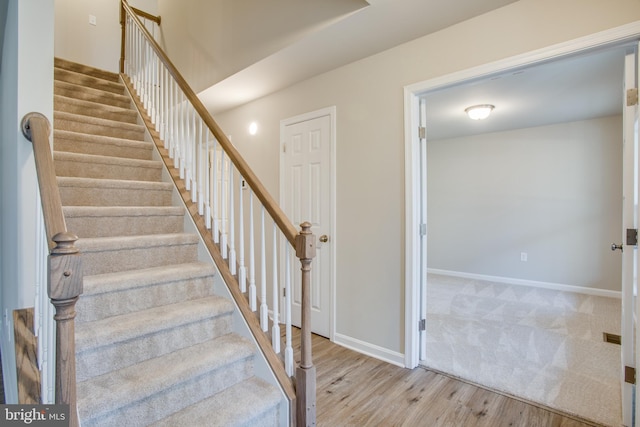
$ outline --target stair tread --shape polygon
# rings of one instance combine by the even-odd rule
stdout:
[[[136,235],[132,236],[99,237],[91,238],[81,238],[77,240],[76,247],[82,252],[88,252],[106,250],[129,249],[159,246],[169,246],[189,244],[197,244],[199,238],[196,234],[188,233],[172,233],[170,234]]]
[[[152,308],[136,312],[111,317],[90,322],[81,323],[76,326],[76,351],[81,352],[90,348],[102,347],[115,344],[183,325],[223,315],[228,315],[233,311],[234,307],[230,301],[220,296],[211,296]]]
[[[161,356],[78,383],[77,387],[78,403],[81,419],[95,417],[142,400],[157,393],[161,393],[177,384],[248,358],[253,357],[253,347],[248,340],[235,334],[229,334]]]
[[[117,128],[121,130],[133,131],[143,133],[146,129],[143,125],[110,119],[101,118],[97,117],[78,114],[60,111],[54,111],[54,120],[64,120],[113,128]]]
[[[94,76],[100,76],[100,78],[113,81],[120,81],[119,74],[79,63],[64,59],[59,57],[54,57],[54,67],[61,68],[61,69],[70,70]]]
[[[97,88],[83,86],[79,84],[56,80],[54,83],[54,94],[61,94],[55,92],[56,89],[65,91],[70,91],[80,93],[94,97],[97,100],[102,100],[106,98],[118,101],[124,105],[129,105],[130,99],[126,94],[118,94]],[[93,101],[97,102],[103,103],[99,101]]]
[[[252,377],[220,392],[209,398],[203,400],[151,425],[153,427],[196,426],[221,427],[227,427],[244,425],[259,426],[261,421],[268,425],[273,425],[275,420],[268,421],[261,416],[276,406],[282,397],[276,388],[256,377]]]
[[[76,177],[57,177],[58,185],[61,187],[83,187],[87,188],[91,187],[112,188],[118,188],[123,189],[130,188],[137,189],[160,190],[169,190],[173,188],[171,183],[146,181],[109,179]]]
[[[87,296],[110,292],[115,292],[127,289],[149,286],[162,281],[176,281],[204,277],[216,274],[212,265],[202,262],[195,262],[193,263],[177,264],[165,266],[120,272],[108,273],[88,276],[84,276],[83,296]]]
[[[59,129],[54,129],[54,148],[55,146],[55,140],[56,136],[71,139],[86,141],[100,142],[111,145],[121,145],[132,146],[149,149],[150,151],[153,147],[153,143],[148,141],[135,140],[131,139],[99,135],[85,133]]]
[[[65,218],[84,217],[102,217],[106,216],[111,217],[124,216],[122,217],[141,216],[180,216],[184,215],[184,208],[177,206],[63,206]]]
[[[110,79],[106,79],[77,71],[68,69],[63,67],[58,67],[54,66],[54,80],[67,82],[90,87],[98,86],[105,89],[104,90],[112,91],[115,93],[119,93],[123,94],[125,87],[120,81],[115,81]],[[74,80],[71,82],[68,79]]]
[[[161,169],[163,165],[161,161],[136,159],[109,156],[71,152],[59,151],[54,151],[53,156],[55,160],[62,160],[91,163],[109,165],[113,165],[128,166],[140,168],[148,168]]]

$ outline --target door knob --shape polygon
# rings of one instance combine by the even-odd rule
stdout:
[[[323,243],[324,243],[328,242],[329,238],[327,235],[323,235],[319,237],[319,241]]]
[[[623,248],[622,244],[618,245],[619,244],[612,243],[611,248],[612,251],[615,251],[619,249],[622,253],[623,250]]]

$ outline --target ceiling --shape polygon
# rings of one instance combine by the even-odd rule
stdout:
[[[495,132],[622,114],[623,96],[624,57],[629,47],[617,46],[572,56],[440,89],[424,94],[426,99],[427,135],[430,140],[445,139],[482,133]],[[478,104],[491,104],[496,107],[488,119],[477,121],[469,119],[464,112],[465,108]]]
[[[214,114],[230,109],[314,76],[366,57],[512,3],[518,0],[367,0],[368,6],[346,15],[328,25],[317,27],[313,31],[305,32],[298,29],[298,34],[305,34],[288,45],[214,84],[198,93],[205,106]]]

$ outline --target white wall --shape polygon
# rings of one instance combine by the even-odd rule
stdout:
[[[120,0],[55,0],[55,56],[72,61],[110,71],[119,72],[119,66],[121,43],[121,27],[119,22]],[[130,0],[129,4],[154,15],[157,14],[157,0]],[[89,15],[96,16],[96,25],[89,24]]]
[[[279,123],[282,119],[333,105],[337,107],[337,273],[337,333],[395,352],[404,353],[404,175],[403,94],[404,86],[552,45],[611,28],[640,19],[640,2],[629,0],[606,2],[599,0],[522,0],[516,3],[313,78],[216,117],[225,132],[233,135],[233,141],[274,195],[278,197]],[[248,123],[255,120],[260,124],[260,135],[250,138],[246,130]]]
[[[52,121],[53,113],[53,25],[54,7],[53,0],[9,0],[0,74],[0,126],[2,138],[0,142],[1,192],[0,200],[2,213],[0,221],[0,303],[2,311],[2,326],[0,332],[0,343],[2,347],[2,360],[7,403],[17,403],[17,397],[12,312],[15,308],[33,307],[36,280],[35,269],[36,235],[37,184],[32,146],[23,136],[20,130],[20,124],[24,115],[30,112],[42,112]]]
[[[618,116],[576,122],[427,142],[428,226],[428,268],[618,291],[621,281],[621,257],[619,252],[611,253],[611,242],[619,242],[621,230],[622,156],[622,118]],[[520,260],[522,251],[528,254],[526,263]]]

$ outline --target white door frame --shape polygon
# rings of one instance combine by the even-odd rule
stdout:
[[[419,251],[420,233],[420,206],[419,181],[420,175],[419,152],[419,96],[429,91],[502,72],[598,48],[636,40],[640,37],[640,20],[632,23],[594,34],[490,63],[409,85],[404,87],[405,149],[405,320],[405,367],[415,368],[419,362],[419,337],[418,328],[420,312],[420,285],[419,281],[421,264]]]
[[[279,199],[280,205],[283,206],[284,202],[285,184],[285,174],[284,165],[285,163],[283,145],[284,128],[289,125],[318,118],[329,115],[331,128],[330,135],[330,201],[331,205],[330,216],[331,223],[330,232],[332,246],[332,250],[330,260],[330,294],[329,298],[330,302],[329,312],[330,322],[330,341],[334,342],[336,326],[335,324],[336,290],[336,259],[338,238],[336,231],[336,137],[336,106],[331,106],[285,119],[280,121],[280,134]],[[299,228],[299,223],[294,225]],[[313,268],[313,261],[310,267]],[[297,271],[294,265],[294,271]]]

